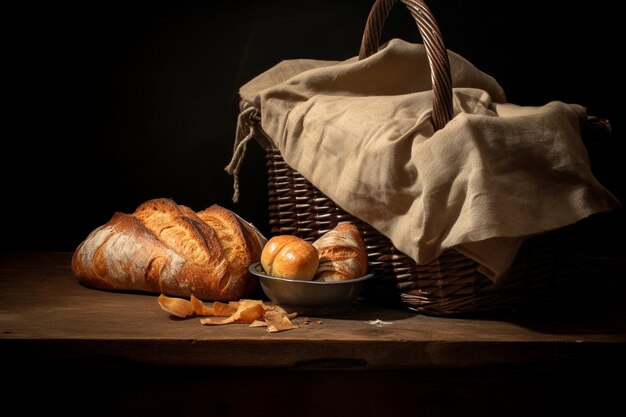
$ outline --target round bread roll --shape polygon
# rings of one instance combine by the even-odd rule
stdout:
[[[305,280],[312,280],[317,270],[319,261],[319,257],[317,249],[310,243],[302,239],[292,235],[279,235],[271,238],[264,247],[261,256],[261,263],[264,270],[268,275],[283,278]]]

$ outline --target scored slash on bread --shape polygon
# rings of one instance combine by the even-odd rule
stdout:
[[[172,248],[185,258],[201,266],[213,269],[217,274],[222,275],[227,265],[227,260],[221,254],[219,238],[215,230],[201,220],[192,210],[185,206],[179,205],[168,199],[154,199],[140,205],[133,214],[139,221],[159,239],[168,246]]]
[[[72,260],[72,270],[79,281],[87,286],[108,290],[132,290],[186,297],[193,295],[199,299],[226,301],[238,300],[256,294],[260,288],[258,281],[246,270],[249,264],[259,260],[262,248],[254,228],[229,210],[217,205],[213,205],[197,213],[186,206],[177,204],[172,199],[158,198],[144,202],[131,214],[117,213],[105,224],[93,230],[74,252]]]
[[[227,269],[230,276],[240,276],[246,274],[251,263],[260,259],[261,249],[255,233],[245,221],[241,221],[239,217],[235,215],[229,210],[217,205],[213,205],[208,208],[198,212],[197,214],[199,218],[217,233],[218,239],[222,244],[223,256],[227,261]]]

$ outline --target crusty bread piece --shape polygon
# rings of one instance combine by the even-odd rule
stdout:
[[[115,213],[109,222],[95,229],[77,248],[72,259],[72,270],[79,281],[87,286],[108,290],[133,290],[187,297],[193,294],[200,299],[226,301],[237,300],[254,295],[260,288],[258,280],[248,272],[247,265],[260,259],[261,246],[254,232],[227,209],[215,205],[204,211],[203,218],[188,207],[180,205],[169,199],[158,198],[147,201],[139,206],[133,214]]]
[[[357,278],[363,276],[367,273],[367,256],[365,244],[357,228],[351,223],[341,223],[318,238],[313,244],[318,251],[319,255],[319,265],[314,279],[320,281],[338,281]]]
[[[228,276],[242,276],[248,273],[248,268],[251,263],[260,260],[261,248],[254,232],[246,222],[242,221],[233,213],[229,210],[218,205],[213,205],[197,213],[198,217],[211,228],[216,233],[222,249],[222,254],[227,263]]]
[[[309,242],[293,235],[278,235],[271,238],[264,247],[261,256],[261,263],[266,274],[273,276],[282,278],[304,280],[308,281],[313,279],[318,267],[319,260],[319,256],[315,247]]]

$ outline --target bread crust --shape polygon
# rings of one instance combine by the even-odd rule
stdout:
[[[319,265],[314,279],[321,281],[339,281],[357,278],[367,274],[367,256],[365,244],[356,226],[351,223],[341,223],[318,238],[313,244],[318,251],[319,255]]]
[[[261,263],[263,268],[267,274],[278,277],[283,278],[305,280],[312,280],[318,267],[319,257],[317,250],[312,244],[300,238],[293,235],[278,235],[271,238],[264,247],[261,257]]]
[[[240,286],[259,282],[248,270],[250,264],[260,260],[261,247],[254,232],[231,211],[215,204],[197,213],[198,217],[216,232],[222,255],[227,262],[227,269],[226,278],[222,284],[223,290],[237,292]],[[258,291],[260,286],[253,288]]]
[[[72,257],[72,270],[77,279],[86,286],[107,290],[131,290],[187,297],[192,295],[205,300],[226,301],[237,300],[255,295],[260,288],[258,280],[246,270],[249,264],[259,260],[261,249],[259,242],[249,230],[241,225],[230,211],[217,205],[208,212],[212,223],[221,227],[219,231],[187,206],[177,204],[171,199],[158,198],[146,201],[131,214],[115,213],[107,223],[95,229],[79,244]]]

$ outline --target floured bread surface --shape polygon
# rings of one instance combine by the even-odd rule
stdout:
[[[254,294],[259,288],[258,281],[247,272],[248,264],[261,256],[258,241],[253,245],[247,231],[231,211],[216,205],[204,210],[207,222],[187,206],[179,205],[169,199],[153,199],[141,204],[133,214],[116,213],[109,222],[97,228],[79,245],[72,258],[72,269],[79,281],[88,286],[109,290],[134,290],[182,296],[193,295],[201,299],[227,301],[240,299]]]
[[[165,289],[177,288],[181,285],[177,280],[187,260],[157,239],[133,216],[117,212],[108,223],[94,230],[75,252],[72,261],[72,269],[82,282],[87,285],[103,289],[122,290],[135,290],[155,292]]]

